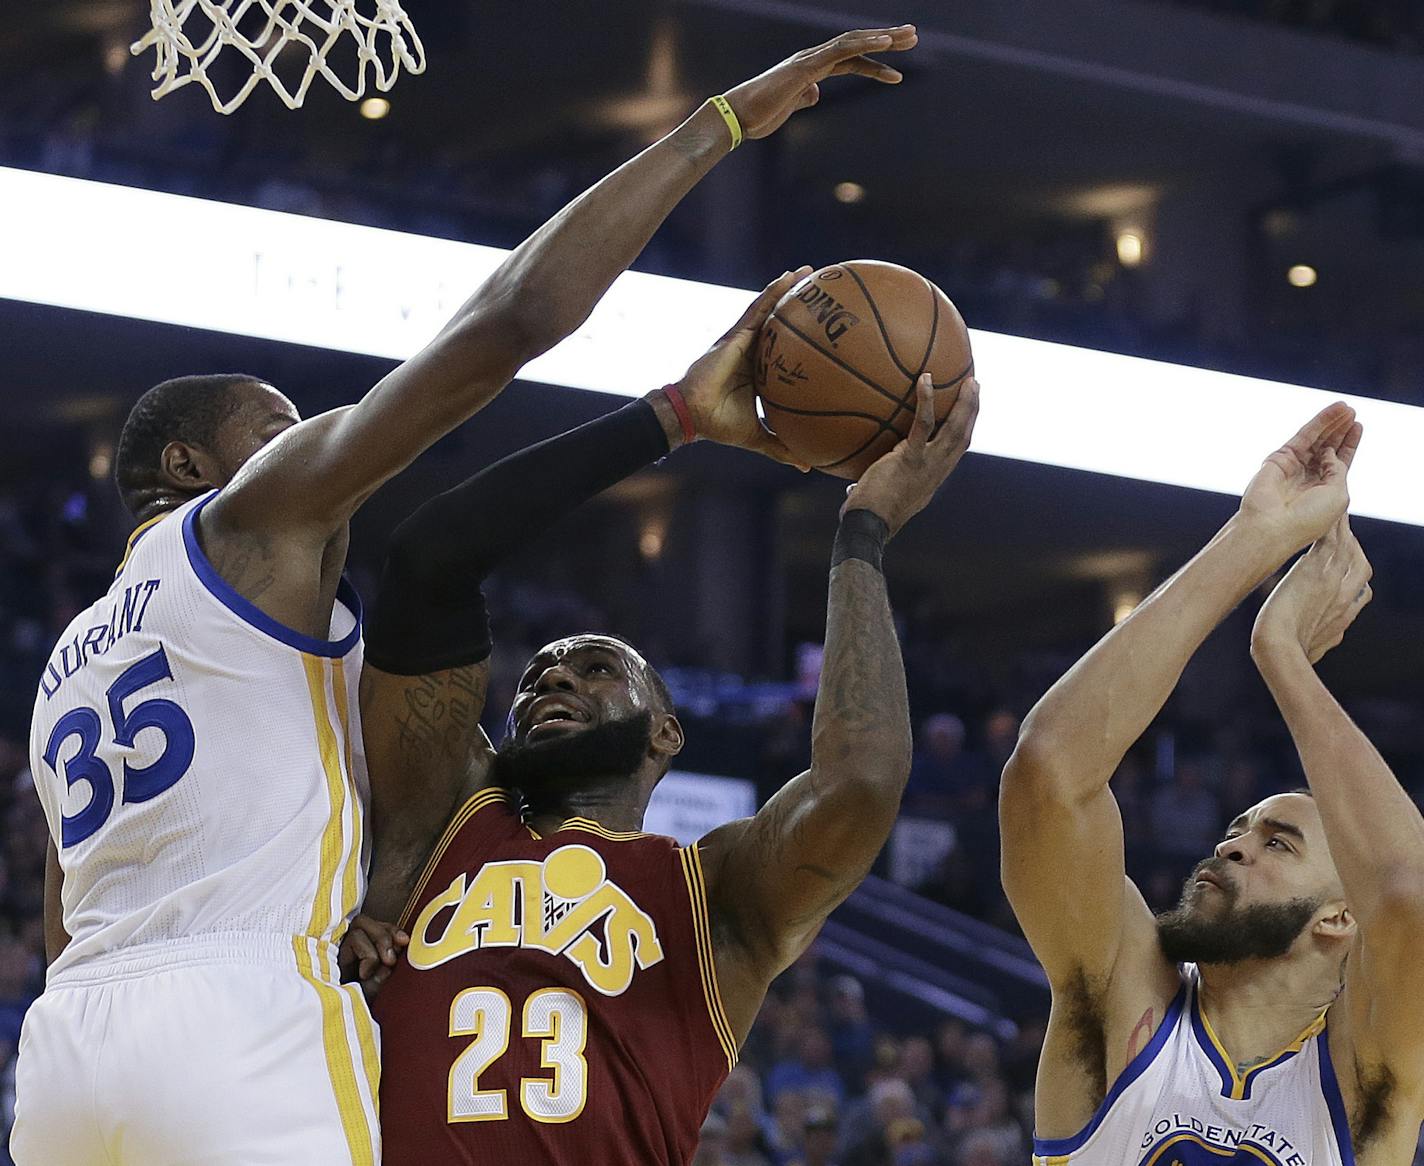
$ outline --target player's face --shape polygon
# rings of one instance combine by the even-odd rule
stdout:
[[[611,723],[621,723],[654,712],[657,699],[648,680],[646,662],[628,646],[607,636],[575,636],[549,645],[533,657],[523,676],[512,708],[513,738],[519,744],[534,744],[564,736],[582,734]]]
[[[259,381],[238,389],[239,403],[219,429],[214,454],[224,477],[221,484],[226,484],[251,457],[286,431],[300,422],[301,417],[293,403],[271,385]]]
[[[1321,820],[1313,799],[1296,793],[1268,798],[1233,820],[1211,857],[1198,864],[1186,881],[1178,908],[1158,918],[1159,936],[1168,955],[1182,961],[1231,963],[1250,958],[1273,958],[1285,955],[1306,930],[1337,907],[1344,894],[1326,843]]]

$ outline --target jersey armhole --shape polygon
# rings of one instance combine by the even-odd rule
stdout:
[[[707,904],[705,882],[698,843],[679,850],[690,901],[694,936],[699,968],[709,1019],[726,1058],[729,1072],[737,1065],[738,1049],[733,1030],[727,1018],[718,984]]]
[[[344,658],[354,647],[361,637],[363,614],[359,597],[350,581],[343,575],[338,584],[336,599],[349,610],[353,626],[338,640],[326,640],[308,636],[288,627],[263,611],[226,581],[213,566],[201,544],[198,527],[199,514],[220,492],[215,490],[202,497],[183,517],[181,530],[186,556],[194,575],[205,590],[238,619],[271,639],[307,654],[331,658]]]
[[[492,804],[505,801],[509,792],[499,787],[488,787],[472,795],[455,813],[443,831],[409,897],[397,923],[398,928],[408,931],[417,906],[442,858],[461,828],[480,810]]]
[[[1080,1150],[1093,1137],[1125,1090],[1138,1079],[1156,1059],[1177,1028],[1188,1002],[1189,984],[1184,981],[1169,1006],[1162,1021],[1148,1043],[1124,1069],[1112,1085],[1104,1099],[1088,1123],[1077,1135],[1059,1139],[1033,1138],[1033,1160],[1036,1166],[1060,1166]]]

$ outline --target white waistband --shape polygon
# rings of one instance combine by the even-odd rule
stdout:
[[[330,985],[339,982],[336,944],[308,936],[280,935],[262,932],[226,932],[207,934],[121,948],[85,957],[67,965],[63,954],[49,970],[45,988],[107,983],[193,966],[229,965],[277,967]]]

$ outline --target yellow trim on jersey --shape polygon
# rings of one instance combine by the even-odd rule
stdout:
[[[1047,1156],[1033,1155],[1032,1160],[1035,1166],[1065,1166],[1070,1160],[1070,1155]]]
[[[363,809],[355,781],[352,759],[351,735],[344,660],[331,658],[328,663],[331,671],[333,692],[344,751],[344,771],[350,784],[352,835],[350,855],[344,871],[341,922],[351,917],[358,905],[358,875],[361,859],[363,824]]]
[[[1160,1146],[1143,1166],[1154,1166],[1169,1149],[1184,1142],[1190,1142],[1217,1156],[1224,1158],[1231,1158],[1241,1152],[1250,1154],[1269,1166],[1275,1166],[1274,1160],[1259,1148],[1247,1143],[1242,1143],[1237,1146],[1227,1147],[1213,1145],[1192,1134],[1180,1134],[1170,1138]],[[1050,1163],[1060,1159],[1048,1159]]]
[[[577,816],[566,820],[559,828],[557,832],[569,829],[580,830],[591,833],[610,841],[628,841],[651,836],[641,831],[613,831],[606,828],[594,820],[581,816]]]
[[[1215,1033],[1200,999],[1200,988],[1198,988],[1197,1009],[1202,1021],[1203,1029],[1219,1054],[1232,1079],[1231,1100],[1244,1100],[1249,1082],[1262,1071],[1273,1067],[1290,1056],[1299,1053],[1310,1038],[1317,1035],[1324,1030],[1328,1009],[1324,1010],[1291,1042],[1266,1061],[1252,1067],[1243,1074],[1237,1068],[1234,1062]]]
[[[446,851],[461,827],[479,810],[497,801],[506,800],[509,792],[499,787],[489,787],[476,792],[455,812],[436,845],[406,903],[398,922],[399,928],[408,930],[410,918],[422,893]]]
[[[344,916],[333,917],[332,896],[344,852],[343,812],[346,792],[336,734],[328,712],[324,672],[324,658],[302,652],[301,657],[308,685],[321,761],[326,780],[329,808],[327,823],[322,834],[317,885],[307,931],[313,937],[335,936],[344,923]]]
[[[342,989],[350,996],[354,1021],[361,1053],[362,1065],[375,1114],[379,1117],[379,1096],[380,1062],[376,1047],[374,1024],[360,988],[354,984],[346,984]]]
[[[170,515],[171,511],[158,515],[142,523],[132,531],[127,540],[124,553],[119,564],[114,573],[115,579],[119,576],[126,566],[131,556],[136,542],[143,533]]]
[[[717,979],[707,906],[704,879],[698,846],[694,845],[679,850],[691,901],[693,926],[699,966],[709,1017],[727,1059],[729,1072],[735,1067],[738,1059],[738,1048],[734,1033],[726,1015]]]
[[[372,1125],[368,1118],[356,1076],[355,1060],[346,1029],[342,989],[332,982],[324,942],[305,936],[293,936],[293,944],[299,973],[316,991],[321,1006],[323,1046],[334,1097],[341,1119],[353,1166],[376,1166]],[[317,959],[314,966],[310,944],[316,942]],[[373,1086],[371,1095],[374,1104],[376,1092]]]

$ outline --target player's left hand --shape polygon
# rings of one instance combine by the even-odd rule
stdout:
[[[757,415],[753,382],[753,353],[759,331],[782,296],[800,279],[811,272],[811,267],[802,267],[775,280],[753,302],[734,326],[692,365],[677,386],[687,404],[698,437],[747,449],[806,471],[810,468],[798,461],[775,434],[768,429]]]
[[[979,384],[971,374],[956,391],[956,399],[936,431],[933,377],[925,372],[916,383],[916,414],[907,436],[868,467],[857,482],[848,487],[847,498],[841,509],[842,518],[849,510],[866,509],[882,517],[892,536],[928,503],[968,450],[979,411]]]
[[[1258,615],[1252,634],[1252,648],[1257,656],[1280,644],[1297,645],[1312,665],[1341,642],[1345,633],[1372,597],[1372,568],[1350,527],[1347,516],[1342,516],[1328,533],[1315,542],[1274,589]]]
[[[338,960],[343,983],[358,979],[367,998],[373,996],[389,977],[397,962],[399,951],[409,943],[409,935],[395,926],[358,913],[345,934],[339,949]]]
[[[855,74],[888,84],[897,84],[903,75],[890,66],[869,57],[868,53],[899,52],[913,48],[919,38],[913,24],[889,28],[849,31],[819,46],[805,49],[767,71],[727,92],[725,97],[736,114],[746,139],[761,139],[776,131],[793,113],[818,103],[820,96],[819,83],[832,76]]]

